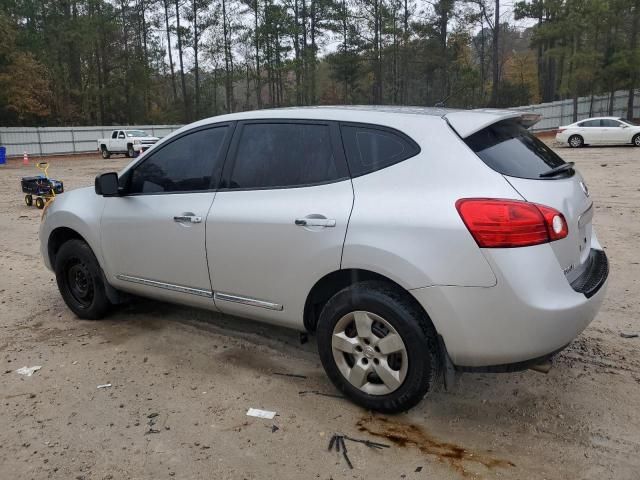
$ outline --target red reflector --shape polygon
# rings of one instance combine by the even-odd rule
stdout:
[[[537,245],[566,237],[568,233],[568,227],[563,215],[555,209],[545,206],[517,200],[489,199],[461,199],[456,202],[456,207],[463,221],[479,246],[483,248],[507,248]]]
[[[559,134],[565,131],[567,129],[558,129],[557,132],[557,134]]]

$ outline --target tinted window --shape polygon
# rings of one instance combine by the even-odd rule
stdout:
[[[325,183],[346,177],[344,170],[335,158],[331,141],[330,127],[326,125],[287,123],[244,124],[239,141],[233,169],[230,180],[230,188],[255,188],[286,187]]]
[[[115,131],[113,132],[112,133],[112,137],[110,138],[115,139],[116,139],[118,134],[118,133],[119,132]]]
[[[618,121],[609,119],[602,119],[601,122],[601,126],[604,127],[614,127],[619,128],[621,124]]]
[[[589,120],[579,124],[580,127],[600,127],[601,125],[601,121],[599,120]]]
[[[541,174],[566,163],[545,144],[516,122],[507,120],[492,125],[466,138],[465,142],[489,167],[498,172],[505,175],[523,178],[539,179]],[[572,169],[564,175],[573,175]],[[562,178],[560,175],[552,178]]]
[[[366,127],[342,125],[341,129],[344,146],[351,175],[355,177],[376,171],[389,166],[416,155],[420,150],[417,145],[406,137],[391,131]]]
[[[181,137],[154,152],[133,170],[128,193],[151,193],[208,190],[212,187],[212,177],[217,180],[221,172],[223,157],[220,153],[228,127],[219,127],[194,132]]]

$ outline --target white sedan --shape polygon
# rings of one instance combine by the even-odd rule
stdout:
[[[570,147],[577,148],[587,145],[601,145],[630,144],[640,147],[640,126],[622,118],[616,117],[598,117],[584,120],[565,126],[559,127],[556,136],[556,141],[569,145]]]

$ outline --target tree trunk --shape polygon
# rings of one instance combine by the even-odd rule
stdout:
[[[168,1],[164,0],[165,25],[167,38],[167,48],[170,66],[172,86],[174,101],[177,103],[178,96],[177,91],[177,87],[175,75],[175,71],[172,52],[170,31],[169,22],[168,5]]]
[[[255,86],[257,107],[259,110],[262,106],[262,102],[261,93],[262,87],[260,65],[259,40],[259,5],[258,0],[254,0],[254,37],[255,59],[255,63],[256,77]]]
[[[200,88],[199,65],[199,41],[197,0],[192,0],[193,18],[193,28],[194,68],[195,97],[195,118],[198,119],[200,115]]]
[[[493,34],[493,41],[492,76],[492,82],[491,105],[496,108],[498,101],[499,77],[499,49],[500,27],[500,0],[495,0],[495,12]]]
[[[177,40],[178,45],[179,61],[182,93],[184,109],[184,119],[185,123],[189,123],[189,106],[186,86],[186,82],[184,70],[183,58],[182,37],[180,23],[179,0],[175,0],[176,16]]]
[[[316,34],[317,23],[316,22],[316,4],[317,0],[311,0],[310,25],[311,48],[310,71],[310,101],[312,105],[316,105],[316,61],[317,57]]]
[[[409,51],[408,53],[409,33],[409,21],[408,0],[404,0],[403,30],[403,36],[402,43],[403,45],[401,62],[400,87],[400,98],[401,104],[406,105],[408,104],[408,59]]]
[[[232,66],[231,51],[229,37],[229,30],[227,22],[226,5],[226,0],[222,0],[223,31],[224,43],[225,71],[225,90],[226,108],[228,113],[233,112],[233,95],[232,72]]]
[[[629,48],[633,59],[637,58],[636,54],[637,48],[637,42],[638,30],[640,22],[640,0],[636,0],[634,4],[634,11],[631,32],[630,31]],[[633,120],[634,116],[634,109],[635,91],[637,79],[637,68],[635,61],[631,61],[631,67],[632,71],[630,73],[629,89],[627,105],[627,120]]]
[[[295,58],[295,81],[296,103],[298,106],[303,104],[301,87],[302,81],[301,62],[299,16],[299,11],[298,0],[294,0],[294,31],[293,38]]]

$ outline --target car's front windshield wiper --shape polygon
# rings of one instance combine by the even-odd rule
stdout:
[[[540,174],[539,175],[540,178],[552,177],[567,171],[572,170],[575,164],[574,162],[568,162],[556,167],[551,169],[547,171]]]

